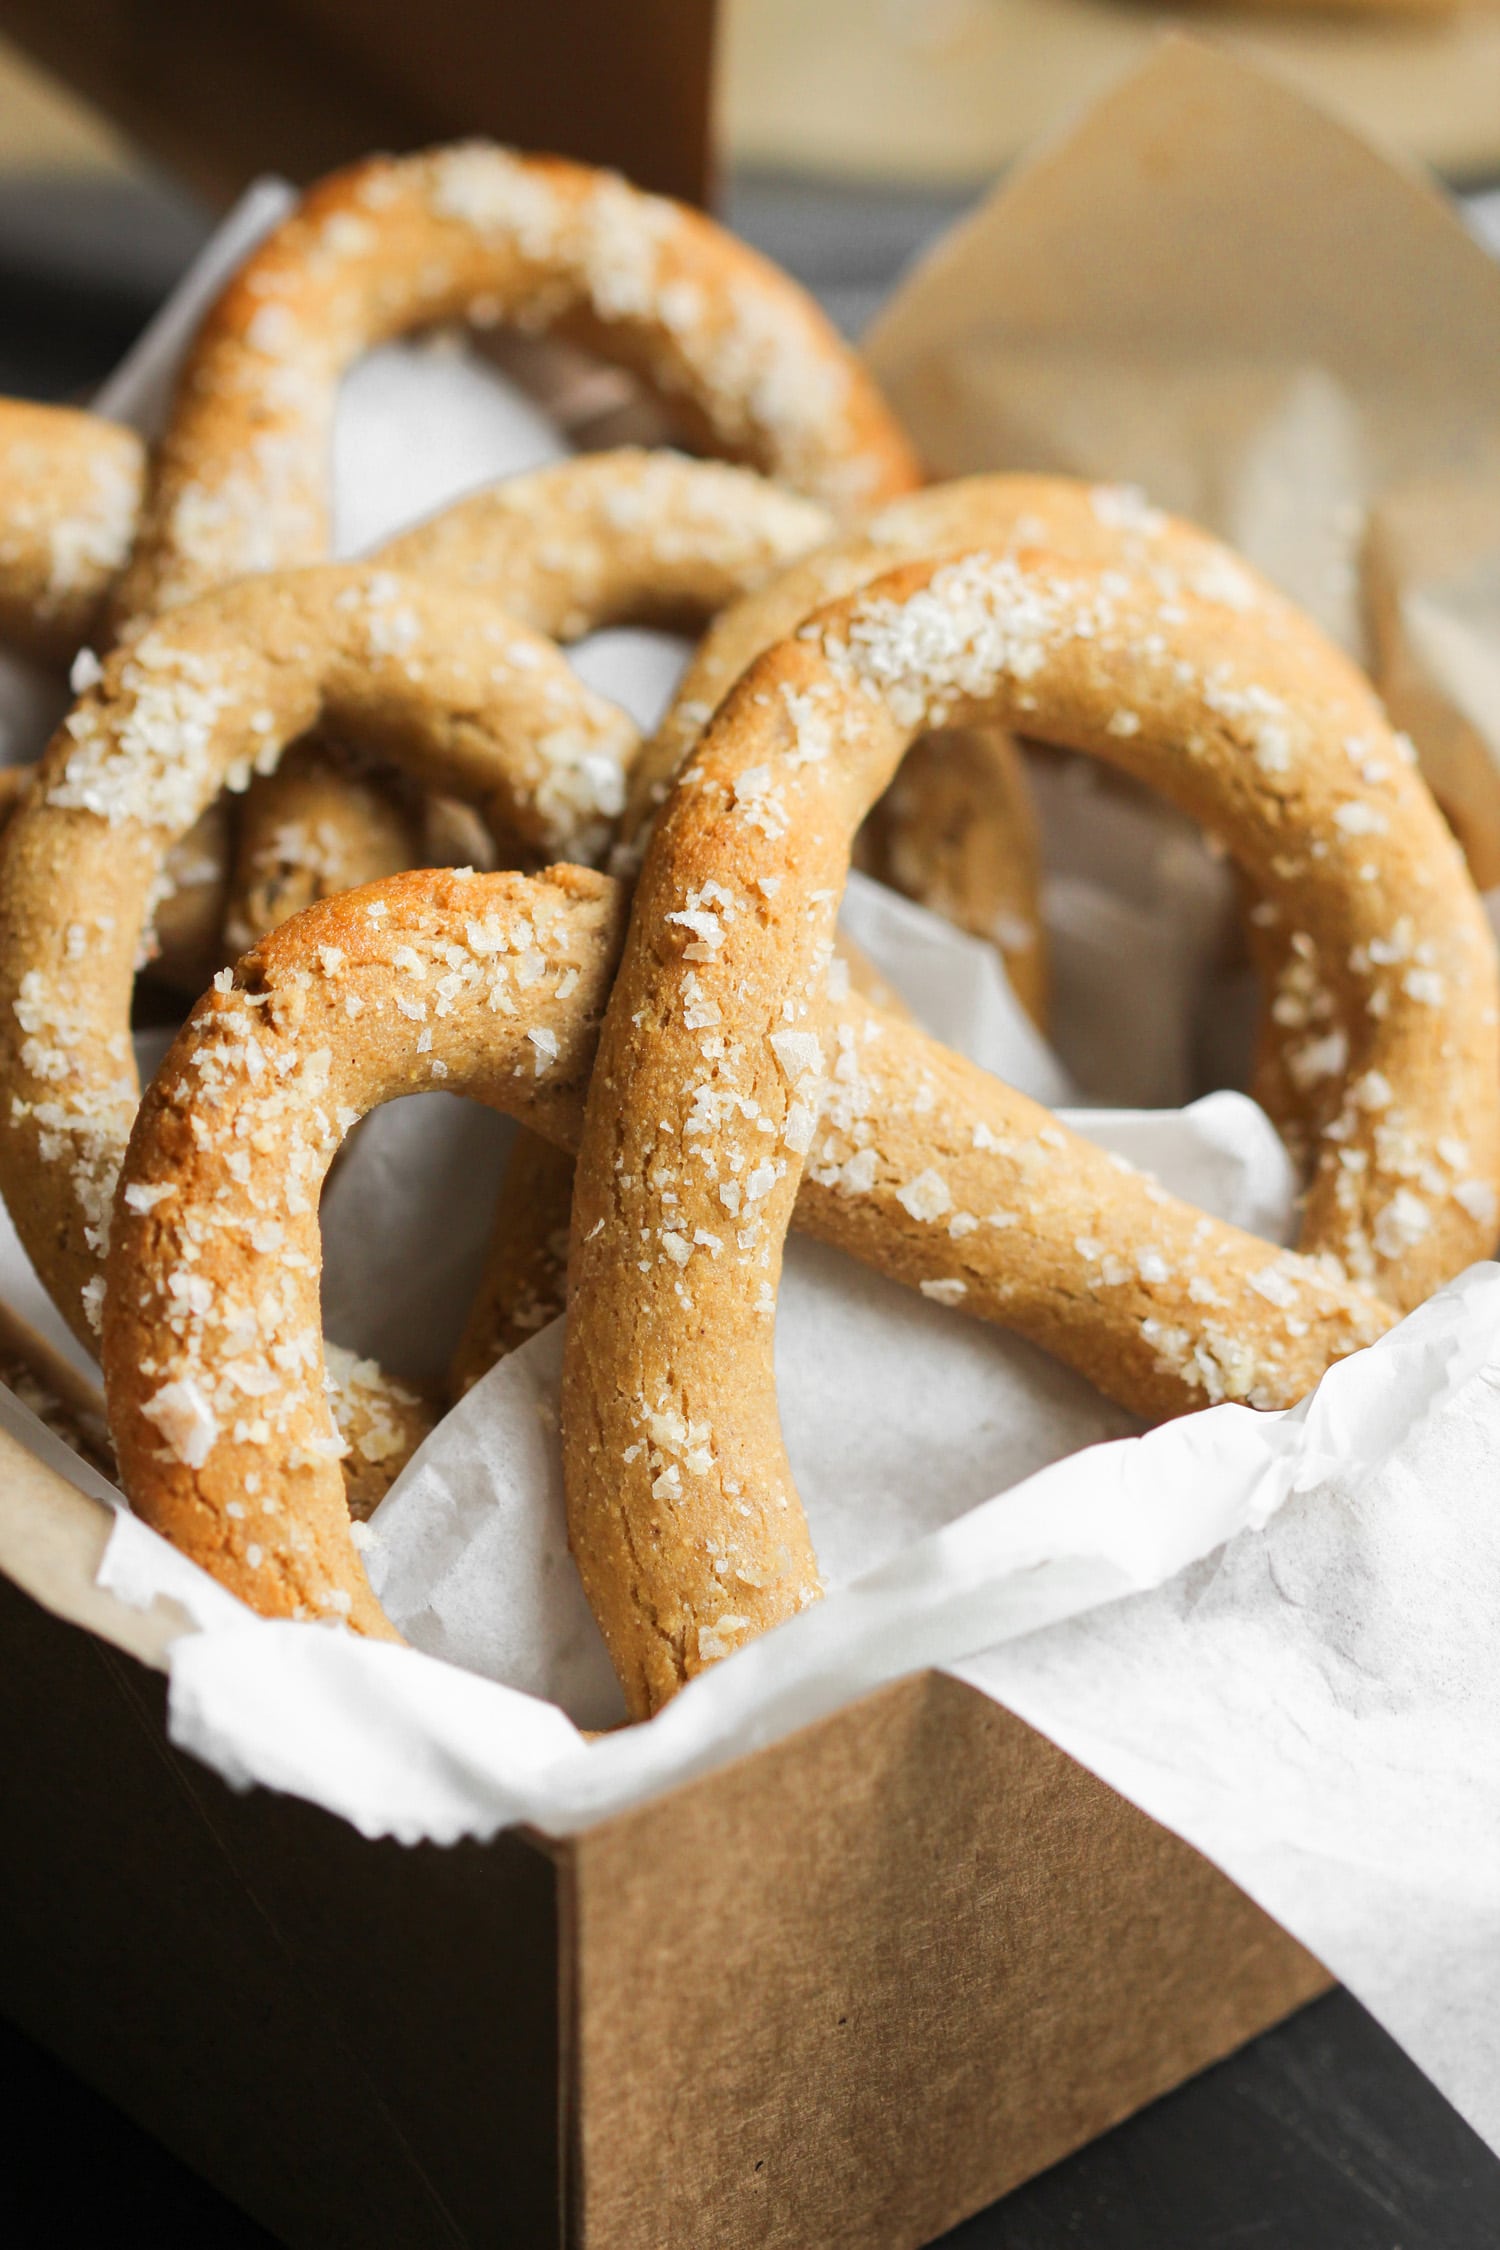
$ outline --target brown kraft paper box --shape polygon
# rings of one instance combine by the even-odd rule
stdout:
[[[134,1612],[92,1587],[107,1513],[0,1435],[0,1621],[9,1687],[0,1724],[2,2008],[290,2245],[302,2246],[566,2245],[577,2250],[701,2250],[750,2244],[892,2250],[925,2242],[1324,1989],[1321,1968],[1199,1856],[981,1694],[933,1672],[906,1680],[767,1750],[565,1844],[514,1834],[445,1849],[369,1842],[322,1810],[260,1790],[240,1795],[166,1741],[161,1663],[176,1620]]]

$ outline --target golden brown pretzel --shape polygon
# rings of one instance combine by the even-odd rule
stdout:
[[[132,647],[116,652],[50,744],[35,782],[0,840],[0,1066],[9,1099],[0,1121],[0,1186],[34,1264],[74,1329],[87,1342],[97,1301],[113,1186],[138,1094],[128,1035],[131,983],[165,854],[225,784],[274,767],[283,747],[325,718],[360,743],[415,769],[423,781],[486,806],[538,849],[590,849],[618,801],[638,737],[629,720],[581,684],[554,646],[479,597],[367,566],[326,566],[244,580],[162,619]]]
[[[481,1098],[570,1147],[579,1136],[600,1018],[622,939],[626,894],[606,878],[564,866],[539,877],[416,872],[318,905],[271,935],[200,1003],[142,1103],[121,1180],[105,1301],[104,1367],[125,1486],[139,1511],[253,1606],[273,1614],[343,1615],[363,1631],[385,1631],[351,1539],[319,1344],[317,1191],[342,1134],[372,1104],[434,1081]],[[1084,1250],[1061,1242],[1049,1200],[1064,1186],[1084,1223],[1150,1230],[1168,1255],[1200,1254],[1219,1277],[1215,1306],[1188,1305],[1189,1338],[1234,1386],[1227,1339],[1268,1288],[1295,1295],[1307,1317],[1255,1371],[1267,1404],[1289,1404],[1332,1359],[1377,1335],[1392,1315],[1296,1257],[1201,1216],[1052,1121],[1048,1113],[862,997],[843,974],[829,980],[830,1038],[838,1046],[815,1167],[802,1179],[796,1223],[947,1302],[958,1243],[972,1278],[962,1309],[1034,1337],[1151,1413],[1200,1404],[1203,1377],[1131,1342],[1142,1281],[1089,1304]],[[695,1424],[655,1417],[640,1439],[663,1486],[695,1461]],[[966,1230],[957,1206],[941,1228],[909,1183],[940,1162],[975,1217]],[[730,1219],[715,1215],[721,1249],[731,1244]]]
[[[1143,557],[1125,534],[1108,561],[1018,549],[909,564],[824,610],[754,664],[717,713],[671,797],[649,849],[591,1086],[575,1191],[563,1405],[570,1540],[634,1712],[653,1709],[695,1671],[817,1596],[817,1568],[779,1434],[771,1344],[781,1245],[801,1178],[841,1160],[818,1136],[815,1090],[829,1064],[821,977],[854,832],[914,737],[935,724],[997,722],[1122,766],[1217,832],[1261,895],[1295,920],[1336,1006],[1302,1247],[1404,1307],[1493,1246],[1500,1175],[1500,1040],[1495,946],[1456,847],[1363,680],[1309,623],[1247,573],[1199,569],[1204,541],[1159,524]],[[1221,1352],[1194,1339],[1193,1309],[1223,1295],[1226,1266],[1207,1220],[1169,1245],[1140,1207],[1122,1228],[1110,1204],[1080,1233],[1067,1179],[1041,1210],[1058,1287],[1072,1270],[1087,1293],[1125,1307],[1118,1348],[1231,1395],[1253,1395],[1259,1365],[1287,1348],[1306,1317],[1305,1283],[1272,1261],[1241,1298]],[[943,1163],[908,1179],[907,1208],[950,1240],[949,1288],[962,1303],[987,1240],[982,1214]],[[651,1449],[655,1429],[695,1431],[665,1482]],[[964,1148],[935,1095],[930,1127],[958,1157]],[[1410,928],[1419,952],[1392,960],[1394,936]]]

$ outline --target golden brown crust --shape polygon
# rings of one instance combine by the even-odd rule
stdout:
[[[137,522],[145,476],[145,448],[135,432],[98,416],[68,408],[0,398],[0,643],[20,655],[52,669],[64,669],[79,649],[95,638],[108,594],[127,557]]]
[[[485,594],[534,630],[565,644],[609,625],[699,626],[726,601],[761,583],[778,565],[827,537],[832,522],[825,510],[745,469],[627,447],[520,476],[474,494],[386,544],[374,559],[389,568]],[[286,915],[319,898],[424,860],[420,841],[376,779],[339,783],[339,757],[303,750],[273,783],[252,786],[239,817],[239,864],[229,901],[226,934],[238,953]]]
[[[116,614],[125,625],[248,572],[319,559],[327,547],[327,451],[339,378],[366,349],[409,330],[456,318],[578,335],[607,356],[644,373],[716,453],[745,461],[846,513],[912,487],[918,479],[910,449],[856,356],[797,285],[702,216],[588,167],[471,142],[398,159],[372,158],[320,182],[238,271],[206,317],[182,370]]]
[[[118,1195],[105,1316],[105,1371],[126,1486],[139,1510],[258,1608],[338,1614],[379,1631],[348,1529],[318,1345],[317,1190],[336,1149],[361,1111],[420,1085],[443,1084],[521,1117],[564,1149],[575,1146],[628,903],[620,886],[581,870],[555,867],[542,877],[412,873],[314,907],[274,934],[200,1003],[141,1108]],[[795,1223],[928,1293],[951,1300],[956,1270],[968,1277],[960,1308],[1044,1343],[1143,1412],[1184,1412],[1240,1377],[1226,1342],[1268,1288],[1296,1292],[1306,1318],[1257,1369],[1264,1405],[1291,1404],[1332,1359],[1370,1340],[1394,1317],[1382,1306],[1290,1254],[1203,1217],[1053,1121],[1050,1114],[861,996],[844,972],[829,976],[830,1073],[813,1165],[801,1182]],[[1213,1302],[1188,1301],[1184,1348],[1168,1355],[1141,1327],[1154,1299],[1135,1271],[1100,1295],[1079,1228],[1111,1221],[1202,1258],[1220,1282]],[[424,1431],[419,1400],[404,1431],[387,1381],[365,1365],[384,1460]],[[658,1415],[644,1433],[658,1481],[694,1452],[692,1431]],[[910,1184],[940,1162],[968,1202],[939,1227]],[[691,1566],[678,1598],[701,1598]],[[600,1622],[615,1635],[615,1608],[606,1600]],[[346,1438],[356,1428],[331,1399]]]
[[[914,737],[935,725],[997,723],[1103,759],[1152,784],[1220,837],[1268,904],[1289,920],[1335,1003],[1333,1041],[1307,1060],[1322,1071],[1318,1151],[1301,1244],[1403,1307],[1492,1247],[1500,1172],[1500,1044],[1495,947],[1456,848],[1363,679],[1291,606],[1195,535],[1132,508],[1105,557],[986,551],[903,566],[824,611],[755,663],[718,711],[669,802],[649,849],[591,1089],[575,1190],[564,1408],[570,1539],[634,1711],[653,1708],[698,1668],[817,1597],[817,1569],[780,1439],[770,1341],[782,1242],[805,1162],[838,1178],[843,1157],[819,1141],[818,1088],[846,1059],[828,1052],[822,977],[853,835]],[[1140,1351],[1180,1377],[1203,1375],[1204,1307],[1233,1352],[1209,1351],[1220,1393],[1249,1397],[1307,1320],[1308,1276],[1268,1259],[1225,1325],[1219,1305],[1226,1264],[1209,1221],[1175,1245],[1110,1225],[1051,1247],[1107,1305],[1118,1289]],[[982,1238],[985,1215],[938,1165],[907,1179],[904,1204],[920,1228],[960,1230],[947,1294],[962,1303],[970,1287],[964,1246]],[[664,1472],[653,1430],[687,1432]]]

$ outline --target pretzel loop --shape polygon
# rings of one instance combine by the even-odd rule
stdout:
[[[1327,1101],[1301,1246],[1403,1307],[1492,1246],[1500,1170],[1500,1048],[1494,944],[1454,843],[1363,681],[1314,629],[1242,573],[1164,587],[1124,546],[1110,563],[1017,550],[908,565],[822,612],[753,666],[718,712],[669,801],[647,856],[588,1103],[575,1198],[564,1397],[570,1538],[634,1710],[651,1709],[697,1669],[818,1596],[816,1565],[779,1435],[771,1343],[782,1242],[804,1164],[837,1166],[818,1138],[819,1085],[843,1062],[826,1051],[823,976],[853,833],[915,735],[940,724],[997,722],[1105,759],[1154,785],[1220,837],[1271,906],[1288,917],[1330,998]],[[1130,1304],[1137,1346],[1185,1373],[1217,1268],[1187,1240],[1171,1260],[1151,1241],[1066,1236],[1062,1220],[1048,1242],[1054,1280]],[[950,1294],[960,1302],[992,1219],[958,1200],[946,1169],[930,1165],[904,1183],[905,1208],[946,1242]],[[1220,1395],[1248,1395],[1263,1339],[1284,1344],[1304,1317],[1303,1281],[1268,1260],[1262,1304],[1214,1364]],[[844,1175],[856,1197],[883,1160],[878,1138],[865,1165]]]
[[[845,512],[910,488],[918,479],[910,450],[858,360],[798,285],[697,213],[583,166],[473,142],[400,159],[362,162],[321,182],[240,268],[205,320],[181,374],[134,555],[116,596],[121,628],[244,573],[322,559],[327,543],[327,465],[338,380],[365,350],[396,335],[457,317],[483,327],[501,321],[573,335],[645,375],[685,413],[689,435]]]

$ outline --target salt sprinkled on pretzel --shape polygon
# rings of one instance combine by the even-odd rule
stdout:
[[[128,1029],[132,982],[166,853],[225,784],[243,787],[254,770],[273,770],[284,746],[321,720],[411,769],[426,783],[476,803],[541,851],[590,852],[618,807],[637,732],[624,715],[582,685],[554,646],[479,597],[368,566],[326,566],[242,581],[161,620],[132,647],[116,652],[53,739],[34,782],[0,842],[0,1066],[8,1098],[0,1124],[0,1186],[40,1275],[85,1342],[97,1307],[113,1186],[138,1094]]]
[[[1243,573],[1193,577],[1153,567],[1148,526],[1143,558],[1123,541],[1110,562],[1018,550],[912,563],[819,614],[754,664],[716,714],[664,811],[646,859],[591,1088],[575,1192],[563,1412],[571,1541],[634,1710],[654,1708],[696,1670],[817,1596],[817,1574],[775,1412],[772,1326],[784,1233],[805,1167],[843,1178],[855,1198],[882,1169],[878,1137],[852,1173],[819,1140],[816,1087],[844,1058],[828,1051],[822,980],[853,833],[915,736],[937,725],[997,722],[1124,767],[1218,834],[1259,891],[1306,937],[1333,1000],[1339,1039],[1300,1246],[1403,1308],[1493,1246],[1500,1167],[1500,1045],[1495,948],[1458,851],[1364,681],[1320,634]],[[1056,1205],[1040,1203],[1058,1282],[1078,1276],[1080,1323],[1118,1291],[1140,1351],[1206,1396],[1255,1396],[1260,1365],[1292,1348],[1308,1315],[1307,1272],[1271,1254],[1223,1323],[1224,1264],[1212,1226],[1165,1241],[1135,1194],[1127,1229],[1109,1211],[1076,1237],[1066,1173]],[[952,1249],[945,1294],[962,1304],[987,1215],[946,1163],[924,1166],[903,1184],[903,1208]],[[694,1430],[667,1482],[653,1466],[653,1430]],[[1204,1310],[1234,1349],[1200,1355]],[[962,1147],[933,1087],[933,1129]]]
[[[829,537],[833,521],[823,506],[744,468],[665,451],[625,447],[580,457],[489,485],[383,545],[378,558],[391,568],[487,592],[520,620],[561,643],[574,642],[606,626],[628,624],[691,631]]]
[[[118,616],[127,624],[241,574],[320,558],[326,550],[329,447],[338,381],[359,355],[392,336],[454,318],[558,331],[640,372],[685,415],[686,434],[846,513],[912,487],[918,475],[908,446],[855,355],[798,285],[701,215],[589,167],[474,142],[403,158],[365,161],[320,183],[242,266],[209,313],[185,362],[153,477],[139,542],[118,594]]]
[[[1218,586],[1231,599],[1279,599],[1218,541],[1149,507],[1132,489],[1033,475],[988,475],[956,480],[902,498],[801,559],[717,615],[681,677],[674,698],[634,770],[614,863],[618,872],[637,866],[651,818],[711,715],[743,670],[823,603],[854,590],[902,558],[977,543],[1043,545],[1056,554],[1110,561],[1132,557],[1150,568],[1165,590],[1177,580]],[[860,840],[859,864],[970,932],[996,943],[1017,996],[1040,1019],[1046,992],[1046,956],[1040,917],[1034,817],[1018,751],[993,728],[981,734],[946,732],[915,746]]]
[[[740,467],[624,447],[571,461],[491,486],[385,545],[380,558],[393,567],[486,592],[535,629],[565,644],[612,624],[692,629],[832,533],[825,509]],[[454,1361],[452,1388],[463,1392],[500,1357],[562,1309],[572,1166],[522,1134],[507,1165],[494,1218],[490,1256]]]
[[[116,1200],[102,1354],[123,1479],[136,1509],[254,1607],[269,1614],[343,1618],[367,1633],[388,1631],[365,1581],[339,1467],[363,1442],[343,1400],[361,1373],[320,1343],[318,1194],[332,1156],[354,1121],[377,1103],[436,1082],[510,1112],[566,1149],[575,1146],[629,901],[609,879],[564,866],[540,876],[410,873],[315,906],[271,935],[200,1002],[140,1107]],[[1244,1327],[1272,1298],[1296,1297],[1302,1316],[1268,1342],[1256,1371],[1266,1405],[1290,1404],[1333,1359],[1380,1334],[1389,1311],[1301,1260],[1192,1211],[992,1078],[860,995],[837,960],[828,973],[826,1045],[833,1065],[818,1089],[805,1029],[777,1035],[778,1064],[797,1085],[786,1131],[813,1147],[794,1222],[943,1302],[1032,1336],[1148,1413],[1179,1412],[1202,1401],[1206,1370],[1233,1388]],[[705,1566],[714,1602],[694,1659],[727,1646],[774,1596],[794,1517],[772,1523],[769,1555],[750,1546],[739,1511],[703,1559],[671,1549],[650,1560],[650,1583],[680,1605],[701,1605]],[[729,1265],[761,1191],[755,1174],[725,1170],[709,1226],[688,1235],[673,1212],[641,1252],[684,1274],[695,1257]],[[714,1455],[713,1424],[663,1402],[631,1441],[661,1499],[675,1506]],[[616,1604],[589,1587],[635,1710],[649,1704]],[[1153,1243],[1100,1293],[1090,1230]],[[1191,1371],[1168,1364],[1140,1328],[1177,1300]],[[1151,1259],[1212,1268],[1213,1297],[1164,1296]],[[375,1467],[406,1440],[375,1383]],[[702,1027],[709,1003],[694,985],[685,1002]]]
[[[125,688],[108,789],[98,773],[79,796],[85,761],[77,737],[98,731],[90,700],[69,722],[46,814],[39,812],[26,849],[35,867],[64,852],[62,811],[103,813],[146,784],[129,766],[135,754],[169,767],[178,742],[190,752],[215,712],[202,690],[204,666],[235,669],[237,639],[288,629],[286,606],[310,603],[304,659],[327,620],[384,659],[410,701],[416,630],[468,632],[479,657],[500,633],[505,660],[537,671],[529,723],[552,760],[512,759],[511,787],[532,792],[514,821],[491,799],[491,822],[520,830],[540,852],[563,847],[582,857],[601,842],[621,799],[620,762],[636,749],[634,729],[580,689],[555,655],[490,611],[476,627],[477,603],[507,596],[538,629],[562,637],[627,619],[679,622],[740,591],[827,532],[829,520],[821,508],[735,467],[627,449],[570,463],[476,494],[395,541],[382,557],[465,589],[450,612],[430,586],[416,609],[403,598],[401,576],[380,568],[287,581],[281,594],[224,594],[218,607],[174,618],[110,673]],[[62,1003],[39,965],[60,945],[74,944],[80,965],[90,967],[102,933],[89,925],[121,878],[101,863],[95,892],[44,878],[16,896],[10,920],[34,955],[17,984],[18,1027],[49,1073],[44,1084],[13,1085],[13,1098],[30,1107],[39,1147],[74,1165],[76,1197],[92,1236],[102,1242],[111,1179],[136,1087],[117,1052],[87,1080],[84,1037],[46,1042],[47,1024],[80,1026],[99,993],[87,974],[84,999]],[[346,886],[349,827],[325,768],[301,768],[297,754],[281,800],[288,820],[266,840],[276,855],[245,866],[268,918],[278,918],[314,856],[330,887]],[[400,808],[376,803],[362,828],[366,864],[374,840],[392,860],[401,853]],[[267,706],[253,709],[248,755],[263,773],[277,750]],[[462,728],[480,700],[461,664],[454,680],[453,727]],[[75,1262],[68,1280],[45,1248],[37,1253],[44,1276],[68,1292],[96,1278]],[[278,652],[246,653],[251,683],[224,714],[224,725],[256,704],[256,666]],[[376,681],[366,688],[366,737],[384,747]],[[22,1158],[6,1189],[30,1202],[33,1160]],[[361,585],[368,599],[369,626],[359,625]],[[42,1224],[55,1233],[61,1217],[50,1207]],[[155,901],[163,879],[153,843]],[[171,679],[180,645],[182,678]],[[567,1216],[554,1204],[553,1229]]]

